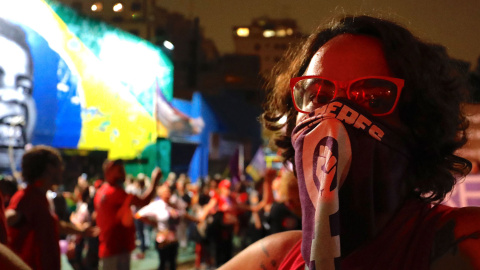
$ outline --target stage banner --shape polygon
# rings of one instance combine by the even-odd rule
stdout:
[[[135,159],[149,145],[154,144],[158,137],[167,137],[168,133],[162,134],[157,133],[157,125],[155,107],[157,89],[170,101],[173,97],[173,65],[169,58],[157,47],[129,33],[123,32],[104,23],[80,16],[73,10],[53,1],[31,0],[16,0],[14,1],[0,1],[0,29],[1,65],[2,69],[10,69],[12,78],[10,85],[4,85],[0,95],[0,149],[8,148],[20,152],[28,145],[46,144],[59,148],[90,150],[104,150],[109,152],[109,158]],[[6,161],[0,157],[0,166]],[[15,154],[14,160],[20,155]]]

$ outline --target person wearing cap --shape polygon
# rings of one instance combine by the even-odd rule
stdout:
[[[135,248],[135,228],[131,211],[130,206],[142,207],[148,204],[151,200],[158,182],[162,176],[162,171],[158,168],[153,170],[152,175],[153,182],[145,192],[140,196],[125,193],[123,186],[126,176],[124,164],[122,160],[106,160],[103,166],[105,182],[97,192],[94,198],[94,206],[97,213],[96,221],[97,225],[100,229],[99,242],[99,253],[100,263],[104,269],[130,269],[130,254]]]
[[[228,261],[232,257],[233,247],[233,242],[232,244],[234,229],[238,224],[237,211],[235,201],[231,195],[231,182],[227,179],[223,179],[218,185],[218,192],[210,200],[208,204],[204,206],[203,215],[198,219],[201,221],[205,220],[209,214],[214,218],[209,227],[209,231],[215,232],[215,237],[213,237],[215,249],[215,262],[217,267]]]

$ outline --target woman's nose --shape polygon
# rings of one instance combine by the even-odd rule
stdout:
[[[336,94],[336,97],[346,98],[348,97],[347,95],[347,91],[346,87],[339,87]]]

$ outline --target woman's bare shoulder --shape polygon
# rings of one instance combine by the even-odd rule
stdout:
[[[277,269],[280,264],[290,250],[301,238],[303,232],[299,231],[290,231],[274,234],[261,239],[249,246],[225,264],[220,267],[219,270],[238,269],[262,269],[264,270]]]

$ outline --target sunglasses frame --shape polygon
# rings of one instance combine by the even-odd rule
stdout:
[[[391,82],[395,84],[397,88],[397,95],[394,103],[392,107],[388,112],[380,114],[371,114],[374,116],[383,116],[388,115],[392,113],[396,107],[404,85],[404,80],[398,78],[383,76],[369,76],[361,77],[348,81],[339,81],[324,77],[320,76],[312,75],[314,76],[307,76],[295,77],[290,79],[290,86],[293,103],[297,111],[306,114],[311,113],[302,110],[298,107],[295,101],[294,90],[296,83],[302,80],[309,79],[315,79],[313,78],[321,79],[329,81],[333,83],[335,87],[335,92],[332,98],[333,100],[337,96],[338,90],[341,88],[346,90],[347,96],[349,100],[353,100],[350,96],[350,86],[354,83],[366,79],[380,79],[385,80]]]

